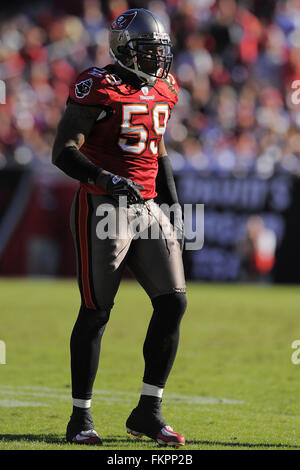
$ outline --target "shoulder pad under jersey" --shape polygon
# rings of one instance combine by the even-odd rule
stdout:
[[[169,100],[172,104],[173,106],[177,103],[178,99],[179,90],[176,79],[173,75],[169,73],[167,78],[165,79],[158,79],[157,83],[155,84],[155,88],[159,94],[163,96]]]
[[[71,84],[69,94],[70,98],[74,101],[80,104],[93,105],[95,106],[100,105],[109,105],[111,101],[108,93],[106,89],[112,85],[118,85],[118,77],[115,75],[107,71],[106,68],[91,67],[78,75],[74,83]]]

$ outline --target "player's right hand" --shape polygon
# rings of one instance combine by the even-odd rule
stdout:
[[[143,203],[144,200],[139,190],[144,188],[143,186],[138,184],[134,182],[130,179],[116,175],[112,175],[112,176],[108,181],[106,186],[106,190],[109,195],[118,201],[120,196],[127,196],[127,204],[138,203]]]

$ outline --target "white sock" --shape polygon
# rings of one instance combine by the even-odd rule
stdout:
[[[77,399],[73,398],[73,406],[80,408],[90,408],[91,406],[91,399],[87,400],[81,399]]]
[[[163,393],[164,389],[156,386],[144,383],[143,383],[142,387],[142,391],[141,394],[144,395],[153,396],[157,397],[162,398]]]

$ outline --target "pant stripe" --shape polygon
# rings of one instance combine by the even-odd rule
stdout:
[[[81,270],[80,276],[81,280],[82,295],[84,303],[86,307],[92,309],[96,309],[96,307],[92,297],[90,281],[90,259],[89,252],[88,227],[89,208],[87,198],[87,194],[84,190],[80,189],[79,194],[79,201],[78,212],[79,254]]]
[[[91,247],[92,243],[91,230],[92,225],[91,220],[92,222],[93,206],[92,201],[91,194],[87,193],[88,214],[87,221],[87,231],[88,247],[89,245],[88,251],[88,255],[89,277],[89,282],[90,290],[92,301],[95,306],[95,308],[99,309],[99,305],[97,303],[95,292],[93,279],[92,258],[92,251]]]
[[[79,190],[76,194],[75,199],[75,212],[74,219],[75,237],[75,241],[77,260],[77,269],[78,283],[81,296],[83,303],[82,285],[82,281],[81,274],[82,270],[81,265],[80,246],[79,239],[78,220],[79,206]]]

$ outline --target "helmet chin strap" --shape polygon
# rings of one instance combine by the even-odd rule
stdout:
[[[154,77],[139,70],[136,62],[134,62],[134,69],[131,68],[124,65],[121,61],[117,59],[112,50],[110,48],[110,51],[109,51],[112,58],[122,67],[132,73],[135,73],[138,77],[139,78],[144,79],[149,85],[153,85],[155,83],[156,79],[156,77]]]

